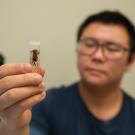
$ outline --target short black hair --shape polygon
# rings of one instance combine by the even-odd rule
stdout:
[[[87,26],[95,22],[99,22],[105,24],[110,24],[119,25],[126,29],[127,33],[128,31],[129,36],[131,49],[130,52],[130,57],[132,53],[135,53],[135,28],[132,22],[124,15],[118,11],[112,11],[106,10],[101,12],[88,16],[80,26],[78,30],[77,37],[77,42],[79,42],[84,30],[85,30]]]

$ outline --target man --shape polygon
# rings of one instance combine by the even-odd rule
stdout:
[[[46,99],[40,104],[36,106],[33,110],[33,117],[31,125],[31,135],[53,135],[55,134],[60,135],[104,135],[108,134],[113,135],[128,135],[126,134],[135,135],[135,103],[133,99],[123,92],[120,86],[121,81],[123,76],[125,72],[129,70],[134,60],[134,56],[135,46],[134,39],[135,33],[134,28],[130,22],[123,16],[117,12],[112,12],[106,11],[101,13],[88,17],[82,24],[79,29],[77,37],[78,46],[77,47],[78,58],[77,60],[78,68],[80,73],[81,79],[80,81],[68,87],[63,87],[58,90],[54,89],[54,90],[48,92]]]
[[[36,78],[34,82],[30,79],[33,74],[31,73],[31,67],[26,66],[21,69],[16,65],[6,65],[1,67],[1,81],[8,86],[2,85],[1,88],[0,106],[1,118],[1,127],[0,131],[5,135],[9,134],[16,135],[29,135],[29,125],[31,118],[31,112],[29,108],[33,107],[37,102],[43,101],[35,106],[32,110],[33,115],[30,127],[30,134],[33,135],[109,135],[135,135],[135,101],[123,91],[120,85],[124,74],[126,72],[130,69],[134,61],[135,45],[134,37],[135,35],[135,29],[131,22],[119,12],[105,11],[89,17],[83,22],[78,31],[77,40],[78,43],[77,48],[77,63],[80,75],[80,81],[77,82],[67,87],[62,87],[58,89],[55,88],[47,92],[47,95],[44,101],[43,99],[45,95],[43,93],[44,84],[42,82],[42,78],[44,71],[41,67],[40,77],[35,74]],[[12,92],[16,92],[17,98]],[[12,69],[16,66],[16,71]],[[9,100],[5,97],[10,97],[10,100]],[[19,80],[20,76],[23,80]],[[12,77],[13,82],[9,77]],[[35,87],[32,87],[34,83]]]

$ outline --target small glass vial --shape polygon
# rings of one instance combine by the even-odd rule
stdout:
[[[32,72],[34,73],[38,73],[39,72],[40,60],[40,42],[35,41],[31,41],[30,44],[30,63],[32,66]]]

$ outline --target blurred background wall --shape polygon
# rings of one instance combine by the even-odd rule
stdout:
[[[52,0],[0,0],[0,50],[6,57],[6,63],[16,63],[29,62],[29,42],[34,40],[35,41],[41,41],[41,58],[40,62],[46,69],[46,74],[45,79],[47,88],[52,87],[63,85],[67,85],[74,81],[78,80],[79,76],[76,67],[76,55],[75,51],[76,47],[76,32],[78,27],[83,20],[89,15],[95,13],[99,11],[108,9],[111,10],[118,10],[126,14],[135,24],[135,7],[134,9],[135,1],[133,0]],[[135,96],[135,65],[130,72],[126,74],[122,84],[124,88],[132,95]]]

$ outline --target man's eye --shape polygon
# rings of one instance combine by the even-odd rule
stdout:
[[[95,44],[91,42],[85,42],[85,46],[91,48],[95,47]]]
[[[118,52],[122,50],[117,46],[112,45],[108,45],[107,48],[108,51],[113,52]]]

